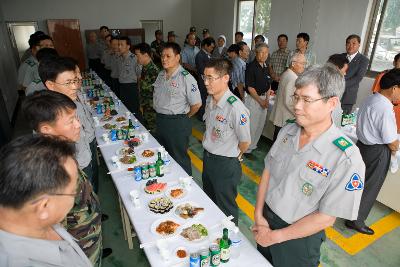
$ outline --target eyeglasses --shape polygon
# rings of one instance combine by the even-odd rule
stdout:
[[[304,66],[308,63],[306,62],[292,61],[299,64],[300,64]]]
[[[329,99],[331,97],[324,97],[317,99],[313,99],[306,97],[302,97],[298,95],[292,95],[291,97],[291,101],[296,104],[297,103],[301,101],[305,103],[303,104],[311,104],[318,101],[325,99]]]
[[[218,77],[206,76],[202,74],[201,77],[204,81],[209,81],[211,83],[221,78],[222,77]]]
[[[58,83],[54,81],[52,81],[56,84],[64,86],[69,87],[76,84],[77,85],[81,84],[82,83],[82,79],[77,78],[75,79],[66,81],[68,82],[62,83]]]
[[[55,196],[70,196],[75,198],[76,197],[80,195],[83,191],[83,190],[79,185],[79,188],[78,188],[76,193],[72,194],[62,193],[48,193],[48,195]]]
[[[79,196],[81,193],[82,195],[83,190],[84,189],[80,188],[76,191],[78,192],[73,194],[61,193],[47,193],[41,197],[32,201],[30,204],[34,204],[41,200],[45,198],[46,194],[48,196],[67,196],[75,198]]]

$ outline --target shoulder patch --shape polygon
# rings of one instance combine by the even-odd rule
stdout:
[[[32,81],[36,84],[39,84],[41,81],[41,79],[36,79]]]
[[[240,125],[245,125],[247,122],[247,118],[245,114],[241,114],[240,117]]]
[[[186,76],[190,73],[188,71],[184,70],[180,73],[183,74],[185,76]]]
[[[352,146],[353,144],[345,138],[344,137],[340,137],[336,139],[333,141],[333,145],[334,144],[338,147],[343,151],[345,151],[347,148]]]
[[[31,67],[35,66],[35,62],[29,59],[25,61],[27,65],[29,65]]]
[[[296,121],[296,119],[288,119],[287,118],[286,123],[295,123]]]
[[[354,173],[350,179],[350,181],[346,184],[345,188],[347,191],[351,191],[362,190],[364,186],[363,182],[361,181],[361,177],[356,173]]]
[[[238,100],[237,99],[235,96],[234,96],[230,96],[227,100],[227,102],[231,104],[231,105]]]

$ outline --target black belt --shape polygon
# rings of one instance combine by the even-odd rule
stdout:
[[[237,159],[237,157],[230,157],[226,156],[218,155],[211,153],[206,150],[204,150],[204,154],[208,157],[218,159],[227,159],[225,158],[233,159]]]
[[[358,140],[357,141],[356,145],[358,146],[362,145],[360,146],[371,147],[381,147],[381,146],[385,147],[388,145],[386,144],[377,144],[369,145],[365,144]]]
[[[157,113],[155,114],[161,118],[170,119],[188,118],[187,114],[165,114]]]

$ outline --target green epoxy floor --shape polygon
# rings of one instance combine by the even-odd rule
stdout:
[[[353,256],[349,255],[334,242],[328,239],[324,243],[321,248],[321,265],[329,267],[365,266],[378,267],[400,267],[400,228],[397,228],[371,244],[363,250]],[[116,193],[112,186],[112,182],[102,168],[100,195],[105,211],[112,217],[104,224],[104,240],[105,246],[111,246],[115,252],[103,262],[103,266],[107,267],[134,266],[149,266],[147,261],[143,252],[139,249],[137,239],[135,241],[134,250],[128,250],[127,243],[123,237],[122,226],[119,214],[119,210]],[[244,159],[244,164],[258,175],[260,176],[264,167],[263,162],[265,156],[270,148],[271,144],[267,139],[263,138],[259,142],[258,147],[253,153],[253,157]],[[258,185],[243,174],[238,191],[247,201],[254,205]],[[374,207],[367,221],[370,225],[394,211],[377,202]],[[239,226],[242,232],[255,244],[254,240],[249,229],[253,222],[244,212],[240,211],[239,216]],[[190,151],[195,154],[198,158],[202,159],[203,153],[203,149],[199,140],[192,136],[190,140]],[[333,228],[346,237],[350,237],[356,233],[344,227],[343,220],[338,218]],[[193,176],[196,182],[201,186],[201,173],[193,165]],[[193,127],[201,132],[204,132],[204,126],[197,120],[193,118]]]

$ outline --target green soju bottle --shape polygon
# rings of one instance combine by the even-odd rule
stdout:
[[[228,237],[228,230],[229,229],[225,228],[223,230],[223,236],[221,240],[220,241],[221,258],[221,262],[224,263],[228,262],[230,258],[230,243],[231,243]]]
[[[156,162],[156,174],[159,178],[160,177],[164,176],[164,162],[161,157],[161,152],[158,152],[158,158]]]
[[[133,124],[131,119],[129,119],[129,125],[128,134],[129,138],[133,138],[134,136],[134,129]]]

